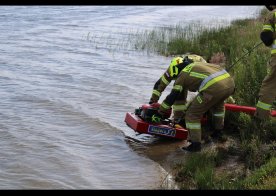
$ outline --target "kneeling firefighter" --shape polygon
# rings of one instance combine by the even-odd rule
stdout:
[[[177,99],[180,94],[187,91],[195,92],[198,91],[198,94],[196,96],[186,109],[185,116],[185,121],[186,127],[189,132],[188,140],[190,141],[189,145],[182,147],[183,150],[192,151],[201,151],[201,118],[207,111],[211,111],[214,119],[214,127],[215,129],[213,135],[221,132],[224,126],[224,116],[225,114],[224,101],[230,96],[234,93],[235,85],[233,80],[228,72],[218,65],[204,62],[195,62],[190,59],[186,56],[183,61],[182,65],[183,69],[176,80],[170,93],[161,104],[158,111],[161,117],[166,111],[170,109]]]

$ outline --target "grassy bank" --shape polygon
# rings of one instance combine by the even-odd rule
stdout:
[[[136,49],[146,50],[150,50],[166,56],[172,56],[180,54],[191,53],[199,54],[208,60],[219,54],[225,57],[226,70],[230,68],[230,73],[234,78],[236,85],[236,91],[233,96],[237,104],[242,105],[255,106],[257,99],[261,83],[266,74],[266,66],[270,56],[270,49],[266,47],[262,44],[252,51],[251,50],[256,44],[260,42],[259,34],[262,28],[262,23],[263,17],[266,13],[266,9],[261,11],[257,19],[246,19],[233,21],[230,26],[212,28],[196,25],[182,26],[178,25],[174,27],[157,29],[140,33],[136,42],[134,42]],[[182,164],[175,166],[175,171],[176,181],[180,182],[182,189],[276,189],[276,161],[275,157],[276,141],[276,128],[268,123],[264,124],[261,130],[256,128],[251,116],[241,113],[226,113],[226,122],[225,133],[235,141],[214,150],[205,151],[191,154],[187,160],[184,160]],[[229,168],[229,172],[221,172],[221,167],[230,163],[234,159],[239,164],[240,168]],[[248,55],[239,60],[240,56],[251,51]]]

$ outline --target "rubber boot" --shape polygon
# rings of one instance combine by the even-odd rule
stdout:
[[[201,143],[199,142],[192,142],[187,146],[182,147],[182,151],[183,150],[191,152],[197,152],[201,151]]]

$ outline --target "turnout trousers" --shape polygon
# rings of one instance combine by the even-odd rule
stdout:
[[[210,111],[213,117],[214,121],[214,128],[217,129],[223,129],[224,123],[225,108],[224,107],[224,101],[230,96],[234,93],[234,83],[232,87],[225,89],[218,89],[217,88],[215,92],[209,92],[207,93],[203,91],[196,96],[189,106],[186,112],[185,118],[186,126],[189,132],[188,140],[190,140],[194,142],[201,142],[201,137],[202,133],[201,126],[201,119],[206,112]]]
[[[173,114],[173,118],[176,120],[184,118],[186,107],[187,92],[186,90],[181,92],[172,106]]]
[[[267,68],[267,72],[268,72],[262,83],[259,93],[259,98],[258,102],[256,106],[256,111],[255,116],[259,118],[260,119],[268,119],[270,116],[270,112],[272,105],[275,100],[276,96],[276,54],[273,54],[271,57],[270,61]]]

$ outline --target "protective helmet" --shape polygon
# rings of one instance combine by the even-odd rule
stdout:
[[[188,58],[188,61],[196,62],[200,62],[207,63],[207,61],[202,57],[198,55],[194,54],[186,54],[188,55],[184,55],[184,62],[186,58],[187,60]]]
[[[171,62],[169,67],[170,71],[170,75],[171,77],[175,77],[178,76],[178,75],[181,70],[179,69],[179,65],[182,65],[184,61],[184,58],[180,56],[173,58]]]
[[[170,73],[171,77],[177,77],[180,72],[180,71],[188,65],[194,62],[202,62],[206,63],[206,60],[202,57],[198,55],[192,54],[187,54],[182,56],[178,56],[174,58],[173,58],[170,64]]]
[[[275,9],[275,5],[265,5],[265,6],[269,11],[273,11],[271,10]]]

